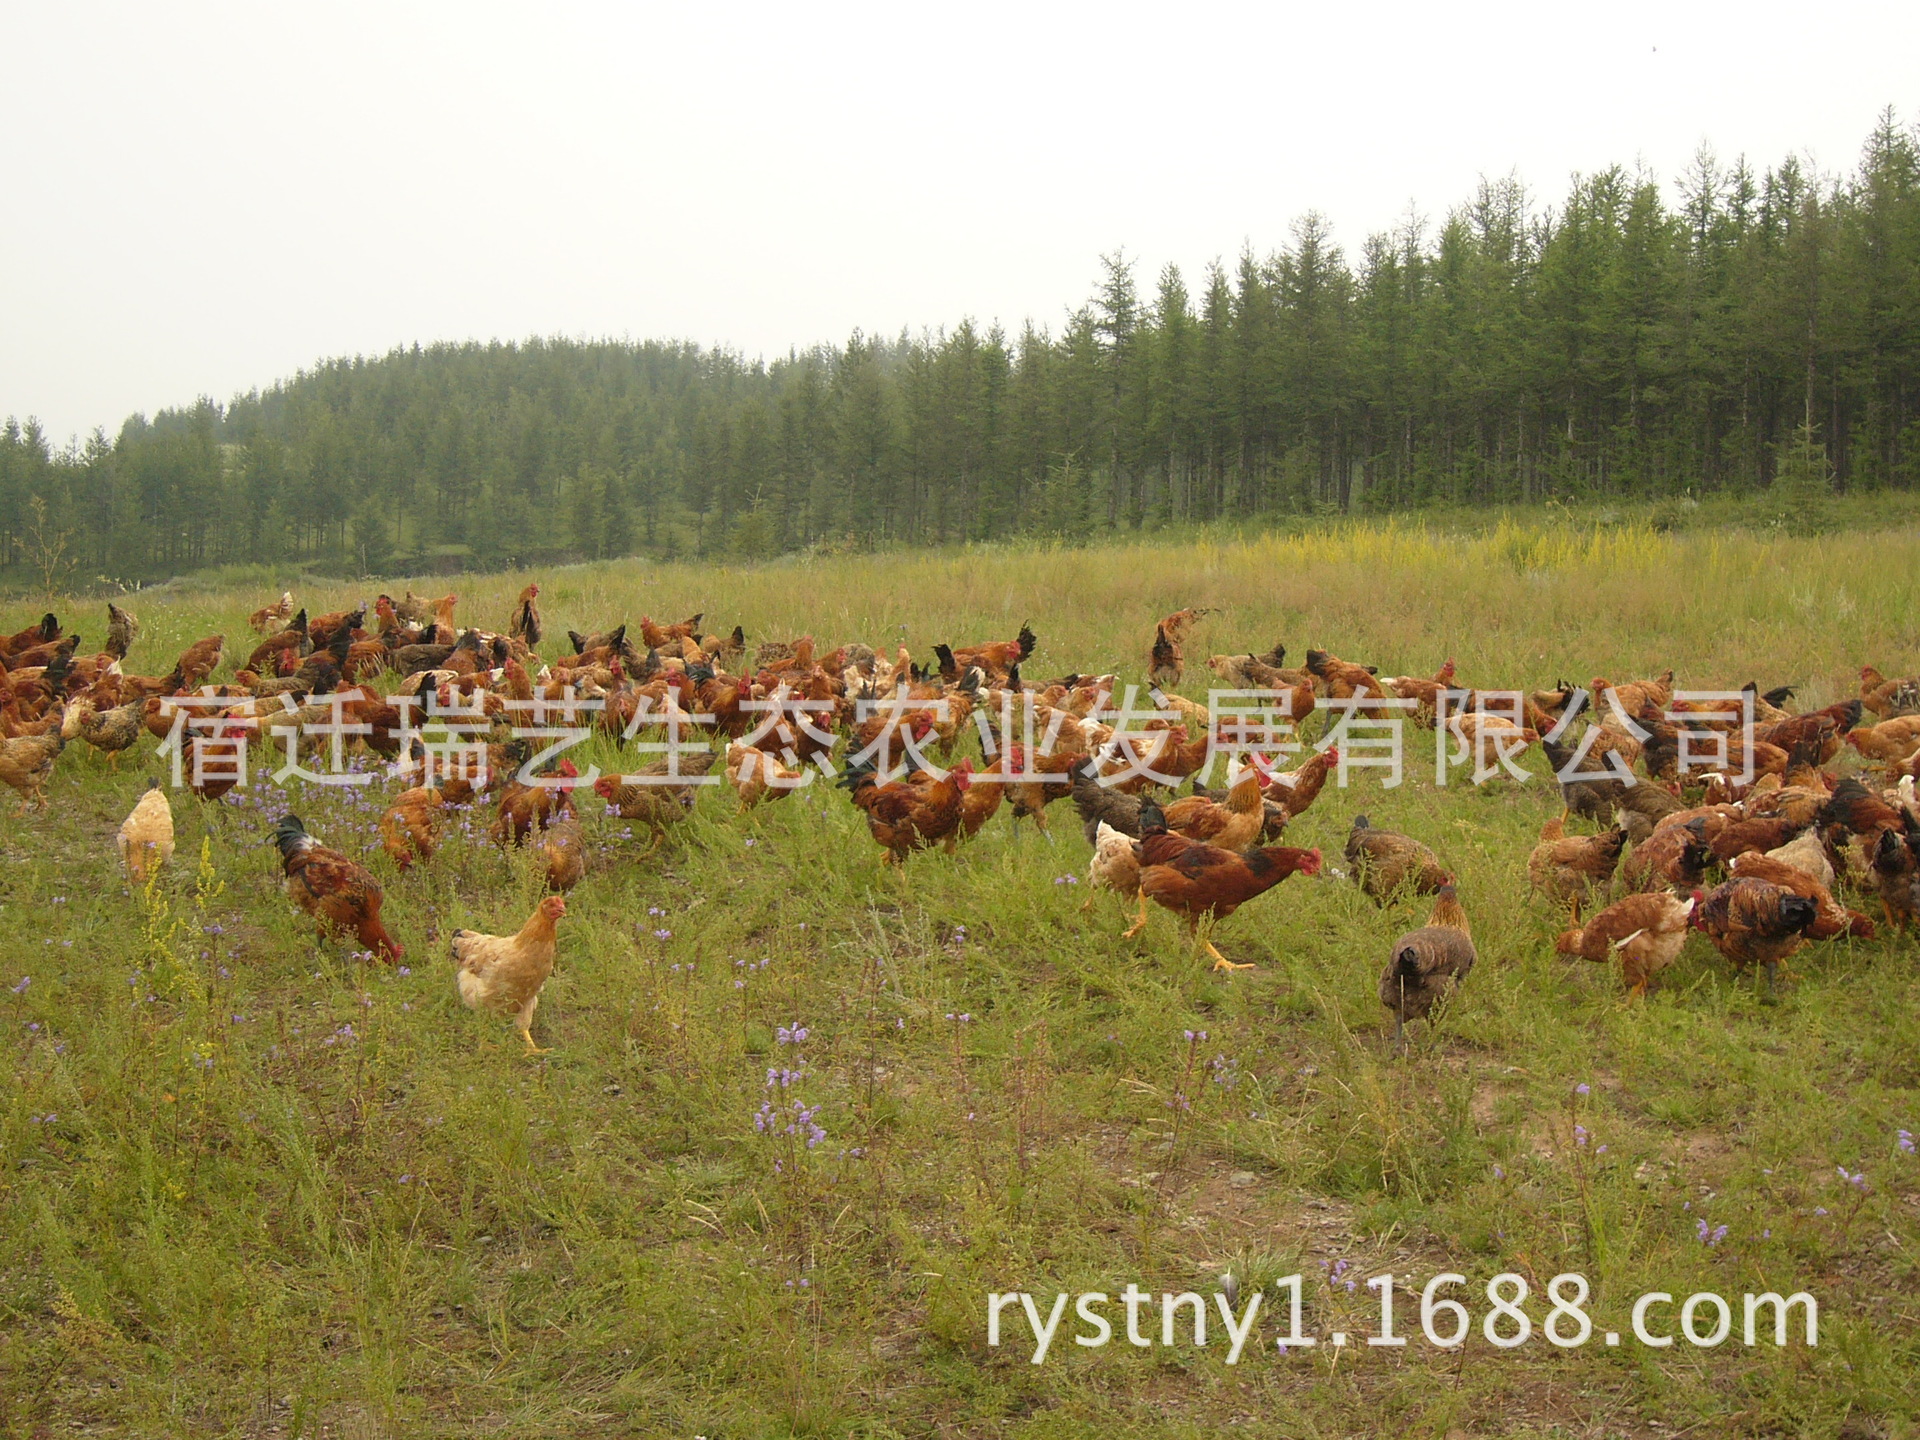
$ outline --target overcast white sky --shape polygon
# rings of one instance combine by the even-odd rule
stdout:
[[[1,0],[0,157],[8,199],[0,226],[0,414],[37,415],[58,439],[208,394],[224,400],[328,356],[421,341],[555,334],[685,338],[770,355],[849,333],[1030,317],[1052,326],[1089,292],[1103,250],[1138,255],[1144,284],[1170,259],[1196,277],[1209,258],[1280,247],[1301,211],[1322,210],[1350,249],[1415,205],[1432,217],[1468,196],[1478,176],[1518,171],[1542,201],[1557,201],[1571,172],[1637,162],[1671,180],[1702,141],[1768,165],[1793,152],[1847,170],[1881,107],[1920,119],[1920,4],[1309,5],[762,5],[48,4]]]

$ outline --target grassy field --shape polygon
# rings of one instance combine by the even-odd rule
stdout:
[[[1425,838],[1458,871],[1481,962],[1439,1026],[1398,1055],[1373,990],[1389,944],[1425,907],[1381,911],[1340,878],[1293,879],[1220,926],[1215,942],[1255,970],[1210,974],[1163,912],[1133,941],[1111,896],[1082,915],[1088,849],[1063,801],[1047,837],[998,817],[973,843],[889,874],[844,794],[820,785],[741,820],[719,792],[650,859],[583,795],[596,866],[574,894],[535,1033],[554,1053],[528,1060],[505,1025],[460,1008],[445,947],[452,927],[514,930],[535,902],[534,879],[473,826],[424,870],[394,873],[369,829],[393,784],[361,797],[256,784],[218,807],[175,796],[180,854],[161,885],[128,893],[110,839],[157,760],[110,772],[82,746],[62,757],[46,814],[0,822],[0,1002],[8,1083],[0,1120],[0,1434],[279,1435],[1212,1435],[1907,1435],[1920,1419],[1920,1165],[1899,1134],[1920,1129],[1920,949],[1911,935],[1809,947],[1771,1006],[1697,937],[1646,1004],[1625,1001],[1616,973],[1553,956],[1554,913],[1525,894],[1525,855],[1559,798],[1548,783],[1434,786],[1431,737],[1415,737],[1403,787],[1330,789],[1287,836],[1336,855],[1354,813]],[[1398,674],[1456,659],[1462,683],[1499,688],[1676,670],[1681,685],[1796,684],[1809,705],[1854,694],[1858,666],[1920,669],[1920,535],[1909,529],[1796,538],[1507,523],[1470,538],[1386,525],[1243,541],[861,557],[738,568],[599,566],[538,575],[550,631],[705,611],[711,626],[914,648],[1039,631],[1029,678],[1108,667],[1138,679],[1154,617],[1184,605],[1214,606],[1190,652],[1319,646]],[[1236,1366],[1222,1345],[1079,1348],[1071,1310],[1042,1366],[1017,1306],[987,1346],[988,1292],[1202,1292],[1230,1270],[1245,1290],[1299,1272],[1309,1332],[1354,1331],[1356,1345],[1278,1352],[1278,1291]],[[358,964],[287,907],[268,829],[291,804],[324,842],[369,855],[408,968]],[[1734,1337],[1717,1348],[1546,1344],[1546,1282],[1564,1270],[1589,1277],[1596,1330],[1626,1333],[1632,1297],[1648,1290],[1733,1297]],[[182,584],[129,601],[145,628],[128,668],[151,673],[210,630],[237,642],[280,578],[238,588]],[[1808,1289],[1822,1305],[1818,1349],[1740,1344],[1740,1294]],[[1418,1339],[1419,1290],[1445,1270],[1468,1275],[1474,1336],[1450,1352]],[[1510,1350],[1481,1339],[1485,1280],[1507,1270],[1529,1279],[1535,1338]],[[523,576],[459,577],[463,619],[501,627]],[[763,1103],[800,1100],[826,1135],[812,1148],[754,1127]],[[1391,1270],[1403,1350],[1358,1345],[1379,1311],[1364,1279]],[[301,589],[315,613],[369,597],[374,586]],[[70,623],[98,639],[100,602],[72,602]],[[8,634],[40,612],[23,602],[0,617]],[[770,1094],[769,1067],[802,1071]]]

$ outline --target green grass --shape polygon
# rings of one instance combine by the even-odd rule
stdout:
[[[388,794],[296,793],[321,840],[369,855],[411,973],[356,963],[287,908],[267,832],[283,803],[261,784],[221,807],[175,796],[180,855],[150,892],[126,893],[110,837],[145,781],[76,746],[60,762],[47,814],[0,822],[0,983],[8,1084],[0,1119],[0,1433],[183,1435],[917,1435],[1264,1434],[1904,1434],[1915,1421],[1918,1159],[1898,1149],[1896,1129],[1920,1129],[1920,949],[1911,936],[1810,947],[1772,1007],[1697,938],[1645,1005],[1624,1001],[1616,974],[1552,956],[1553,914],[1524,894],[1524,856],[1558,798],[1545,784],[1435,787],[1426,737],[1410,743],[1406,785],[1328,790],[1288,838],[1336,852],[1355,810],[1426,839],[1458,870],[1482,960],[1455,1006],[1399,1058],[1373,989],[1392,936],[1425,918],[1417,903],[1382,912],[1339,879],[1294,879],[1220,926],[1217,943],[1258,970],[1209,975],[1163,912],[1132,942],[1111,896],[1081,916],[1087,848],[1062,801],[1049,838],[998,817],[975,842],[890,875],[843,794],[821,785],[740,820],[718,792],[648,861],[582,797],[596,865],[574,896],[535,1032],[555,1053],[528,1061],[505,1024],[460,1008],[445,951],[450,928],[515,929],[537,895],[523,861],[458,833],[429,869],[396,875],[366,829]],[[886,645],[989,639],[1032,619],[1043,645],[1029,677],[1103,667],[1138,676],[1154,617],[1185,604],[1217,606],[1189,653],[1315,644],[1398,673],[1457,658],[1461,682],[1490,688],[1677,668],[1682,685],[1798,684],[1811,704],[1851,694],[1858,665],[1920,669],[1920,536],[1886,529],[1811,538],[1511,522],[1471,536],[1390,525],[1240,540],[862,557],[739,568],[595,566],[539,575],[550,630],[705,611],[711,625]],[[1417,1334],[1417,1291],[1436,1272],[1588,1275],[1603,1331],[1646,1289],[1735,1296],[1736,1342],[1714,1350],[1486,1345],[1465,1347],[1274,1354],[1272,1294],[1258,1352],[1073,1347],[1071,1311],[1043,1367],[1013,1313],[1004,1347],[985,1347],[988,1291],[1211,1290],[1222,1268],[1256,1283],[1303,1272],[1310,1329],[1371,1330],[1377,1301],[1324,1278],[1343,1259],[1361,1277],[1394,1270],[1399,1329]],[[153,673],[211,629],[238,643],[276,581],[134,596],[145,629],[129,668]],[[1737,1344],[1740,1292],[1811,1289],[1823,1306],[1818,1350]],[[799,1057],[826,1141],[810,1151],[755,1132],[769,1068]],[[459,577],[463,617],[499,626],[524,576]],[[299,591],[316,613],[365,596],[343,587]],[[73,602],[73,621],[97,639],[96,602]]]

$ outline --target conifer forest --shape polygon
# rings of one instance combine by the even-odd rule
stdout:
[[[338,574],[476,568],[641,554],[693,558],[1053,536],[1072,541],[1137,527],[1337,511],[1740,493],[1766,486],[1795,454],[1837,490],[1920,485],[1920,135],[1888,110],[1849,174],[1823,175],[1793,157],[1767,169],[1701,152],[1677,179],[1613,168],[1580,177],[1549,203],[1517,178],[1490,179],[1442,218],[1410,217],[1349,252],[1321,214],[1304,214],[1277,248],[1212,263],[1200,274],[1143,274],[1122,251],[1101,258],[1090,297],[1051,325],[1032,319],[1015,330],[969,318],[894,336],[861,334],[766,361],[686,342],[561,339],[422,345],[320,362],[292,378],[223,403],[207,397],[62,446],[29,419],[8,420],[0,446],[0,572],[24,584],[53,552],[80,579],[144,580],[236,561],[294,562]]]

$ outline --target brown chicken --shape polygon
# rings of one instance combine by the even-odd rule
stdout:
[[[1342,660],[1322,650],[1309,649],[1305,661],[1306,670],[1325,685],[1325,693],[1331,698],[1342,699],[1364,693],[1377,696],[1383,692],[1376,673],[1377,667],[1365,667]]]
[[[1182,647],[1167,632],[1163,621],[1157,628],[1149,650],[1147,672],[1150,683],[1156,687],[1174,688],[1179,685],[1184,675],[1184,659]]]
[[[51,669],[63,675],[73,663],[81,638],[78,634],[70,634],[42,645],[30,647],[7,658],[6,665],[18,678],[43,668]]]
[[[1699,830],[1701,838],[1709,843],[1727,827],[1745,818],[1744,810],[1738,805],[1729,803],[1711,803],[1672,812],[1662,817],[1655,825],[1655,832],[1700,821]]]
[[[687,620],[664,625],[653,622],[649,617],[643,616],[640,625],[642,643],[650,648],[679,650],[676,642],[688,638],[697,638],[703,613],[694,615]]]
[[[1920,677],[1889,681],[1873,666],[1863,666],[1861,672],[1861,703],[1865,709],[1884,719],[1910,715],[1920,711]]]
[[[1763,880],[1735,878],[1705,894],[1695,891],[1694,928],[1703,931],[1737,972],[1758,965],[1764,973],[1771,992],[1779,963],[1803,945],[1808,928],[1818,920],[1819,909],[1815,902],[1789,889]]]
[[[1415,701],[1415,717],[1432,724],[1438,717],[1442,692],[1455,688],[1455,662],[1449,658],[1439,671],[1431,678],[1411,676],[1383,677],[1378,682],[1381,689],[1399,699]]]
[[[254,632],[264,635],[272,635],[280,632],[294,613],[294,602],[290,592],[283,592],[279,601],[255,611],[249,618],[249,626]]]
[[[1315,678],[1303,669],[1286,669],[1268,662],[1284,659],[1284,645],[1277,645],[1266,656],[1244,655],[1217,655],[1209,660],[1209,669],[1230,688],[1273,692],[1273,710],[1288,717],[1297,725],[1314,714],[1317,694]]]
[[[1335,772],[1341,758],[1338,745],[1331,745],[1309,756],[1291,771],[1273,774],[1273,786],[1267,793],[1269,800],[1276,800],[1284,809],[1288,819],[1296,818],[1305,812],[1320,794],[1329,775]]]
[[[1002,806],[1006,799],[1008,785],[995,774],[970,774],[968,785],[962,800],[958,835],[960,839],[972,839]]]
[[[1015,640],[994,642],[978,646],[952,649],[954,662],[962,672],[977,666],[992,680],[1004,680],[1011,671],[1031,657],[1037,645],[1037,638],[1028,623],[1023,623]]]
[[[459,598],[457,593],[451,593],[432,602],[433,614],[432,639],[438,644],[454,644],[459,630],[453,617]]]
[[[735,659],[744,653],[745,637],[743,627],[736,625],[729,636],[711,635],[702,637],[699,648],[709,660],[717,662]]]
[[[1701,884],[1712,859],[1705,818],[1697,816],[1680,823],[1657,826],[1647,839],[1636,846],[1620,868],[1620,875],[1630,891],[1642,893],[1673,887],[1691,889]]]
[[[1630,895],[1606,907],[1578,927],[1564,931],[1555,939],[1556,952],[1599,963],[1618,955],[1624,983],[1630,995],[1644,997],[1652,978],[1678,958],[1690,930],[1690,917],[1697,902],[1691,898],[1683,900],[1668,890]]]
[[[1136,795],[1150,786],[1174,786],[1200,768],[1212,745],[1205,733],[1193,738],[1185,724],[1150,720],[1141,731],[1118,734],[1096,752],[1093,762],[1097,773],[1113,788]]]
[[[1242,850],[1259,838],[1265,823],[1264,789],[1269,782],[1257,765],[1250,765],[1229,790],[1224,804],[1201,796],[1189,796],[1161,806],[1165,827],[1175,833],[1231,850]]]
[[[1340,753],[1337,746],[1329,746],[1324,750],[1315,752],[1290,772],[1267,772],[1268,784],[1263,787],[1263,824],[1257,837],[1258,843],[1272,843],[1278,840],[1289,823],[1312,804],[1339,763]],[[1225,800],[1225,791],[1208,791],[1196,784],[1194,793],[1215,800]]]
[[[742,702],[755,700],[752,682],[744,677],[718,674],[703,661],[687,666],[686,674],[694,689],[688,709],[694,713],[712,717],[710,722],[700,722],[710,733],[730,739],[739,739],[769,716],[767,711],[744,711]],[[765,727],[766,732],[754,746],[775,753],[793,748],[796,728],[783,714],[779,721]]]
[[[1089,759],[1084,751],[1054,749],[1051,753],[1031,753],[1020,743],[1006,746],[1004,772],[998,765],[995,772],[1024,778],[1006,779],[1009,807],[1015,819],[1029,816],[1043,833],[1047,830],[1044,810],[1047,805],[1071,793]]]
[[[551,783],[556,780],[572,781],[579,774],[570,760],[563,759],[556,768],[539,777],[550,783],[530,784],[516,779],[509,782],[498,797],[496,818],[490,829],[491,839],[503,846],[519,846],[534,829],[542,829],[573,812],[572,785]]]
[[[409,869],[415,856],[423,863],[431,861],[441,842],[443,814],[446,808],[467,802],[472,796],[472,786],[462,777],[447,777],[434,786],[419,786],[400,792],[383,814],[379,827],[383,849],[402,871]]]
[[[11,662],[15,656],[31,648],[56,641],[61,633],[60,623],[55,615],[50,612],[45,614],[39,622],[13,635],[0,638],[0,658],[8,662],[6,668],[15,668]]]
[[[1379,999],[1395,1017],[1394,1041],[1404,1046],[1406,1021],[1429,1018],[1433,1009],[1462,983],[1478,959],[1465,912],[1458,902],[1454,885],[1440,886],[1427,925],[1401,935],[1394,943],[1378,986]]]
[[[540,840],[540,859],[545,871],[547,889],[563,893],[571,891],[584,875],[586,867],[586,847],[581,825],[576,818],[569,817],[555,822],[545,829]]]
[[[871,835],[885,849],[883,864],[903,864],[909,853],[941,842],[950,851],[961,820],[963,803],[972,781],[970,763],[964,760],[943,778],[938,780],[929,772],[919,769],[903,779],[883,785],[876,783],[876,769],[868,762],[852,765],[837,784],[850,791],[852,803],[865,814]]]
[[[282,856],[286,894],[301,909],[315,919],[323,933],[349,931],[372,952],[383,954],[389,962],[399,961],[403,953],[381,922],[383,890],[368,870],[346,856],[319,844],[307,831],[299,816],[288,814],[277,824],[275,836]]]
[[[1674,672],[1670,669],[1658,677],[1615,686],[1606,678],[1596,677],[1590,681],[1590,692],[1596,712],[1611,717],[1614,702],[1607,699],[1607,691],[1613,691],[1621,714],[1638,717],[1647,708],[1663,711],[1672,705]]]
[[[344,635],[349,645],[355,637],[352,632],[359,630],[365,619],[365,611],[363,607],[351,612],[333,612],[310,620],[307,628],[309,640],[316,649],[325,649],[332,645]]]
[[[1863,706],[1855,699],[1767,725],[1756,725],[1751,732],[1754,745],[1771,745],[1788,752],[1790,764],[1803,763],[1816,766],[1827,764],[1837,755],[1846,735],[1859,721]]]
[[[313,647],[307,632],[307,613],[303,608],[285,628],[270,635],[253,650],[243,668],[262,673],[275,673],[278,668],[278,658],[284,653],[291,652],[296,658],[306,656]]]
[[[807,777],[802,767],[789,767],[767,752],[737,742],[729,746],[726,754],[725,773],[740,800],[738,813],[744,814],[765,799],[777,800],[793,793]]]
[[[1454,878],[1441,864],[1437,856],[1425,845],[1405,835],[1372,827],[1367,815],[1356,815],[1343,850],[1354,880],[1369,897],[1383,906],[1405,887],[1412,894],[1434,894]]]
[[[214,635],[195,642],[183,652],[176,663],[173,673],[180,677],[178,688],[182,690],[191,689],[199,685],[220,666],[224,653],[224,635]]]
[[[1138,845],[1140,895],[1182,917],[1194,939],[1214,960],[1214,970],[1253,967],[1227,960],[1199,930],[1202,921],[1216,922],[1296,873],[1315,875],[1321,868],[1321,851],[1279,846],[1262,847],[1238,853],[1169,832],[1157,805],[1147,800],[1142,809],[1142,837]]]
[[[390,667],[392,653],[390,647],[381,639],[370,639],[351,642],[340,667],[342,680],[349,684],[357,684],[371,680]]]
[[[1823,785],[1775,784],[1768,788],[1756,787],[1743,807],[1747,817],[1776,816],[1788,820],[1795,829],[1805,829],[1818,823],[1820,813],[1831,798],[1831,791]]]
[[[1203,608],[1187,608],[1173,613],[1158,622],[1148,656],[1148,678],[1154,685],[1175,688],[1181,683],[1184,673],[1184,643],[1192,626],[1210,612]]]
[[[1726,826],[1710,841],[1710,849],[1716,861],[1725,864],[1737,856],[1752,852],[1761,854],[1783,846],[1808,827],[1811,821],[1784,814],[1769,814],[1740,820]]]
[[[1866,758],[1895,763],[1902,761],[1920,749],[1920,714],[1909,714],[1883,720],[1874,726],[1855,726],[1846,733],[1847,742]]]
[[[1612,818],[1627,831],[1630,843],[1637,845],[1644,842],[1661,819],[1685,807],[1680,798],[1661,784],[1642,781],[1631,786],[1622,786],[1612,803]]]
[[[508,628],[508,636],[523,641],[530,649],[539,647],[543,634],[542,620],[536,601],[540,592],[538,584],[529,584],[521,592]]]
[[[551,1053],[533,1043],[531,1029],[542,986],[554,971],[557,951],[557,921],[567,913],[566,901],[557,895],[543,899],[518,933],[507,937],[460,929],[451,938],[451,956],[455,963],[458,993],[467,1008],[512,1016],[529,1054]]]
[[[1822,830],[1844,830],[1872,842],[1885,830],[1903,825],[1901,810],[1881,795],[1876,793],[1854,776],[1847,776],[1839,782],[1817,818]]]
[[[1554,817],[1543,824],[1541,839],[1529,856],[1528,871],[1532,888],[1556,902],[1569,905],[1577,924],[1582,906],[1592,892],[1605,889],[1612,878],[1628,838],[1623,827],[1591,837],[1565,835],[1565,817]]]

